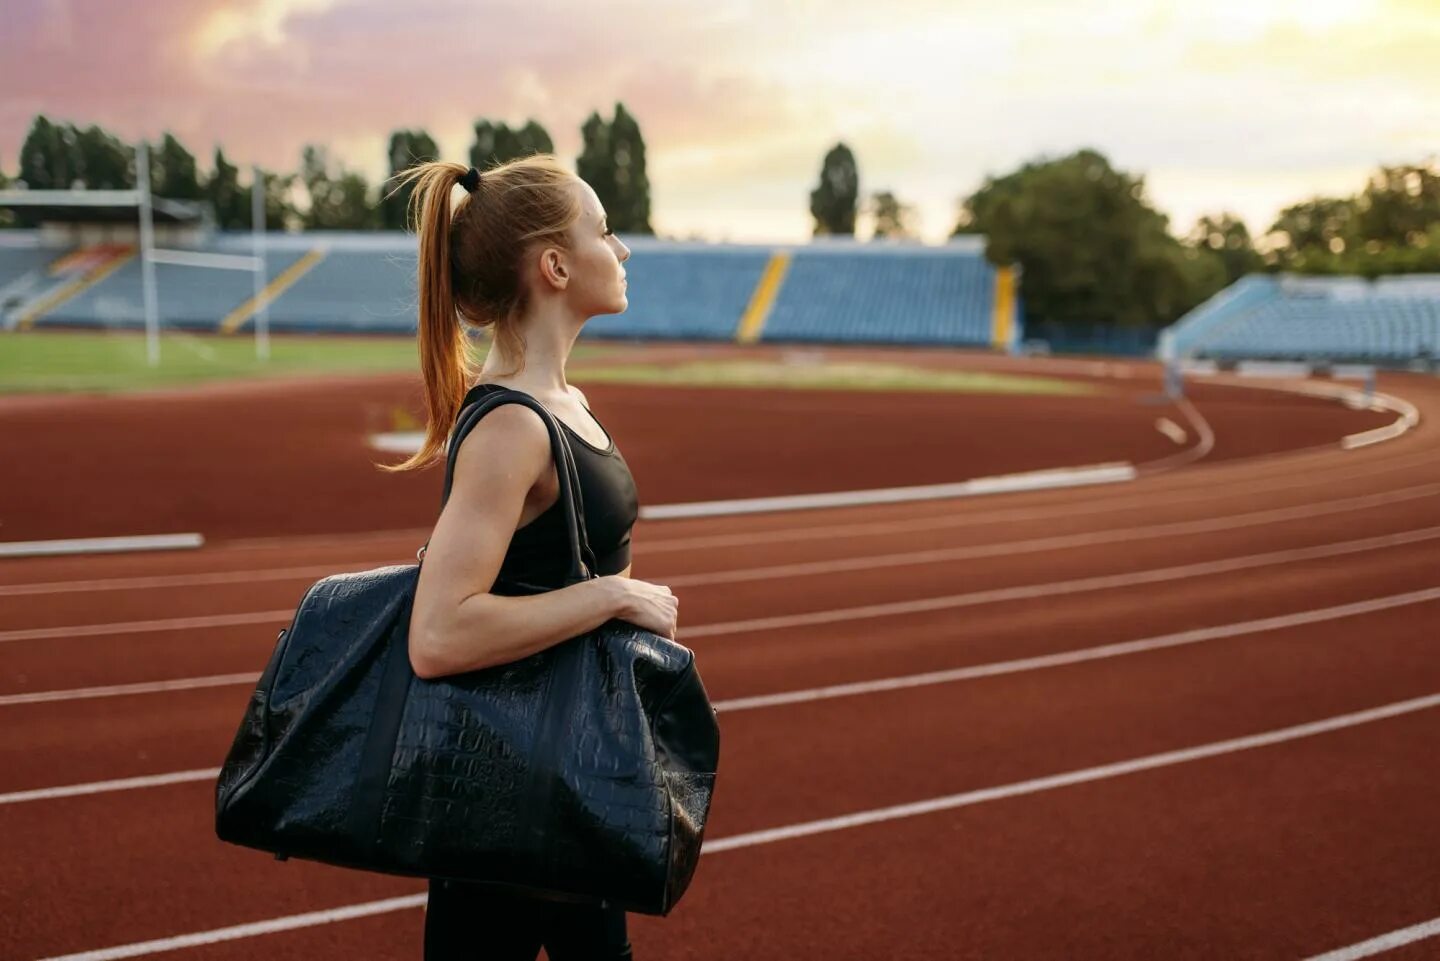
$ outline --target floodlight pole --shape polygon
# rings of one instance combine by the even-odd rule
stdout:
[[[254,255],[258,262],[254,274],[254,299],[257,305],[256,322],[256,344],[257,358],[267,361],[270,355],[268,329],[268,305],[262,296],[267,282],[265,239],[265,185],[261,168],[256,163],[252,168],[253,183],[252,190],[252,219]]]
[[[142,138],[137,147],[136,159],[139,200],[142,284],[146,330],[148,364],[153,367],[160,363],[160,350],[154,271],[151,255],[154,242],[149,167],[148,143]]]

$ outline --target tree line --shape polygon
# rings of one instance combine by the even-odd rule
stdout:
[[[1440,271],[1440,164],[1435,159],[1378,168],[1354,195],[1311,198],[1284,208],[1257,243],[1241,218],[1229,210],[1206,214],[1184,235],[1172,234],[1168,217],[1149,203],[1143,176],[1115,168],[1102,153],[1086,147],[1060,157],[1040,156],[1005,174],[991,176],[960,202],[952,235],[984,234],[988,259],[997,264],[1018,264],[1027,324],[1165,326],[1243,275],[1258,271],[1374,275]],[[391,195],[386,182],[372,188],[364,175],[332,159],[324,145],[304,145],[298,172],[260,171],[264,186],[267,224],[285,229],[405,230],[409,185]],[[33,189],[130,189],[136,185],[136,149],[95,125],[83,128],[37,116],[22,144],[16,180]],[[653,234],[644,138],[637,120],[618,102],[610,120],[593,111],[582,126],[576,170],[595,190],[619,233]],[[915,238],[915,210],[887,189],[861,196],[857,158],[845,143],[828,149],[809,199],[814,235],[854,235],[861,210],[872,218],[874,239]],[[199,173],[195,157],[169,132],[150,151],[150,180],[156,196],[209,201],[221,229],[250,228],[251,186],[217,146],[209,175]],[[550,134],[534,119],[519,127],[483,119],[474,122],[468,161],[482,170],[515,157],[555,150]],[[439,158],[436,142],[424,129],[392,131],[386,155],[391,176],[420,161]],[[34,226],[33,211],[0,209],[0,227]],[[13,183],[0,169],[0,189]],[[296,203],[297,186],[307,202]]]
[[[1150,205],[1142,176],[1116,169],[1102,153],[1086,147],[1061,157],[1039,157],[1006,174],[991,176],[961,202],[952,235],[984,234],[988,259],[997,264],[1019,264],[1027,324],[1164,326],[1247,273],[1284,271],[1373,277],[1393,273],[1440,272],[1440,162],[1434,159],[1376,169],[1356,193],[1342,197],[1314,197],[1284,208],[1257,244],[1241,218],[1230,210],[1204,215],[1184,235],[1172,235],[1168,217]],[[841,143],[827,153],[811,202],[816,234],[853,234],[859,199],[857,162],[852,151]],[[888,192],[876,192],[869,201],[877,236],[905,236],[906,208]]]
[[[404,230],[413,183],[394,191],[389,178],[418,162],[440,159],[440,149],[427,131],[402,129],[390,133],[387,149],[389,177],[373,187],[362,172],[348,168],[319,143],[302,146],[298,171],[259,170],[265,197],[265,224],[272,230]],[[138,185],[137,149],[96,125],[82,128],[36,116],[20,148],[18,173],[12,181],[0,168],[0,188],[17,185],[32,189],[133,189]],[[582,150],[577,159],[578,174],[592,186],[606,208],[609,221],[619,231],[650,233],[650,190],[645,168],[645,146],[638,122],[619,102],[608,120],[593,111],[582,127]],[[149,178],[153,195],[172,199],[209,201],[219,229],[251,229],[254,176],[230,162],[217,146],[209,174],[200,173],[195,156],[169,132],[149,148]],[[532,120],[518,127],[483,119],[475,121],[467,162],[483,170],[520,156],[554,151],[553,141],[543,126]],[[34,227],[39,217],[22,207],[0,211],[0,227]]]

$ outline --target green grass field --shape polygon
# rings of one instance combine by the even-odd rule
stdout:
[[[419,372],[416,340],[408,337],[356,337],[313,335],[271,336],[269,362],[257,360],[254,336],[195,335],[179,331],[162,332],[159,366],[151,368],[147,362],[146,341],[143,332],[76,332],[0,333],[0,392],[96,391],[113,392],[225,379],[300,375],[318,373]],[[606,349],[577,344],[572,356],[577,359],[604,354]]]
[[[142,332],[44,332],[0,333],[0,393],[78,391],[102,393],[199,383],[213,380],[314,374],[418,371],[416,341],[408,337],[354,337],[319,335],[272,336],[269,362],[257,360],[253,336],[196,335],[173,330],[161,334],[161,364],[153,368],[148,365],[145,338]],[[571,353],[570,379],[582,385],[595,382],[726,387],[771,387],[797,389],[908,390],[1021,394],[1092,394],[1100,388],[1062,379],[960,370],[938,370],[894,363],[855,361],[801,363],[764,360],[719,360],[657,364],[608,362],[633,345],[577,344]]]
[[[1062,379],[976,371],[942,370],[891,363],[850,361],[815,364],[791,364],[769,361],[728,360],[687,362],[668,365],[636,364],[598,364],[576,365],[569,379],[577,383],[609,382],[731,387],[738,386],[798,389],[903,390],[986,393],[1074,395],[1099,393],[1098,387]]]

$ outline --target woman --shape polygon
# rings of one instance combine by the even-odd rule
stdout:
[[[669,588],[630,577],[630,530],[639,511],[633,479],[617,447],[579,390],[567,384],[565,366],[575,340],[588,317],[622,312],[627,305],[623,264],[630,252],[609,227],[595,191],[546,153],[507,162],[482,173],[447,162],[428,162],[406,170],[401,183],[416,181],[411,210],[419,210],[419,347],[428,421],[424,444],[414,456],[389,470],[408,470],[444,458],[444,446],[461,408],[500,386],[523,391],[545,405],[571,437],[597,578],[541,593],[510,596],[491,592],[498,580],[547,585],[560,584],[570,562],[563,506],[547,428],[538,412],[519,404],[502,405],[486,414],[459,445],[450,494],[427,545],[410,623],[410,660],[418,676],[432,678],[513,661],[619,618],[674,639],[679,604]],[[567,903],[498,894],[465,883],[431,879],[424,934],[426,961],[536,959],[543,944],[551,961],[631,959],[624,910],[613,906]],[[492,347],[476,372],[461,324],[493,329]],[[468,192],[451,215],[451,190],[458,184]]]

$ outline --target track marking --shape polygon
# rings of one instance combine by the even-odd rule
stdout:
[[[924,563],[1104,544],[1122,540],[1216,531],[1331,514],[1391,504],[1440,494],[1440,482],[1372,494],[1199,520],[1132,527],[1099,532],[1085,532],[985,545],[939,549],[909,563]],[[334,563],[298,567],[120,578],[0,586],[0,596],[60,593],[72,590],[131,590],[321,577],[337,573]],[[928,519],[872,525],[864,534],[934,531],[951,525],[944,519]],[[915,554],[911,553],[816,562],[843,566],[813,570],[813,574],[852,569],[867,569],[895,557],[900,565]],[[669,582],[680,585],[707,582],[696,578],[727,576],[735,572],[682,575]],[[784,575],[787,567],[751,569],[745,580]],[[394,559],[349,563],[344,567],[365,570],[367,565],[395,564]],[[860,535],[854,525],[843,533],[849,537]],[[829,536],[833,528],[822,529]]]
[[[0,558],[13,558],[39,556],[200,548],[204,543],[204,537],[198,533],[177,533],[179,534],[145,535],[8,542],[0,542]]]
[[[0,707],[6,706],[145,694],[226,686],[257,682],[260,672],[246,672],[137,683],[0,695]]]
[[[1343,437],[1340,442],[1342,449],[1349,450],[1397,438],[1417,426],[1420,419],[1418,408],[1412,403],[1392,394],[1376,392],[1368,399],[1356,405],[1354,398],[1365,398],[1362,392],[1338,384],[1308,381],[1298,383],[1258,384],[1246,382],[1243,377],[1228,377],[1217,374],[1205,378],[1211,382],[1227,386],[1283,392],[1338,400],[1354,408],[1388,410],[1398,415],[1396,421],[1382,427]]]
[[[218,778],[221,768],[209,768],[170,772],[161,774],[43,788],[0,794],[0,805],[5,805],[86,795],[169,785]]]
[[[1216,440],[1216,436],[1211,426],[1195,406],[1186,398],[1182,396],[1174,398],[1174,404],[1185,416],[1198,435],[1198,440],[1195,446],[1168,456],[1137,465],[1137,469],[1145,476],[1187,465],[1205,457],[1213,450]]]
[[[0,597],[52,594],[88,591],[158,589],[164,588],[227,584],[320,577],[339,572],[336,562],[304,566],[179,574],[115,577],[111,578],[5,585],[0,585]],[[344,564],[343,568],[353,568],[358,571],[377,566],[397,563],[394,557],[367,561],[355,560]]]
[[[1156,429],[1177,445],[1184,445],[1188,439],[1188,432],[1168,417],[1159,417],[1155,422]]]
[[[1027,491],[1130,481],[1137,477],[1136,468],[1127,462],[1110,463],[1051,469],[976,478],[960,482],[915,486],[670,504],[641,507],[641,519],[668,519],[725,516],[750,513],[843,507],[961,497],[1006,492]]]
[[[282,610],[123,622],[0,631],[0,642],[9,642],[46,639],[62,639],[86,636],[107,636],[115,634],[223,627],[260,623],[289,622],[296,612],[294,608]]]
[[[1440,600],[1440,586],[1422,590],[1335,606],[1167,634],[1032,657],[894,677],[716,701],[713,707],[724,712],[734,712],[960,681],[1059,666],[1298,626]]]
[[[1374,938],[1345,947],[1309,957],[1304,961],[1348,961],[1368,957],[1432,937],[1440,936],[1440,917],[1431,920],[1383,934]]]
[[[821,540],[1060,518],[1077,518],[1134,509],[1134,495],[1107,499],[1094,499],[1086,503],[975,512],[934,514],[898,521],[857,522],[727,534],[702,535],[644,540],[634,551],[646,554],[724,546],[747,546],[804,540]],[[1148,507],[1166,507],[1229,498],[1240,492],[1255,494],[1339,483],[1434,463],[1434,454],[1427,451],[1422,454],[1398,458],[1360,468],[1347,464],[1306,472],[1298,479],[1288,476],[1217,491],[1213,480],[1196,492],[1177,491],[1178,496],[1166,497],[1164,491],[1146,501]],[[68,591],[128,589],[225,582],[188,579],[211,577],[211,573],[141,576],[0,585],[0,596]],[[348,535],[304,535],[224,541],[211,547],[220,551],[282,548],[291,550],[317,546],[395,540],[423,541],[430,528],[371,531]],[[284,569],[298,577],[335,572],[332,564]],[[214,577],[234,573],[253,579],[273,574],[275,580],[290,576],[266,568],[242,572],[213,572]]]
[[[1146,539],[1226,531],[1376,507],[1440,494],[1440,484],[1430,484],[1404,490],[1293,507],[1256,511],[1217,518],[1060,535],[1006,542],[801,562],[762,567],[671,576],[665,582],[671,587],[696,586],[869,570],[892,567],[1011,556]]]
[[[1183,565],[910,600],[694,626],[685,629],[685,638],[701,637],[834,622],[864,617],[881,617],[1013,600],[1069,594],[1190,578],[1281,563],[1310,560],[1426,541],[1440,538],[1440,525],[1375,537]],[[297,610],[289,608],[273,611],[0,631],[0,642],[9,642],[232,626],[259,623],[290,623]],[[749,579],[747,569],[729,573],[737,580]],[[674,578],[669,583],[678,583],[686,579]],[[817,565],[791,565],[805,568]]]
[[[875,617],[884,617],[1025,599],[1062,595],[1169,581],[1260,567],[1271,564],[1310,560],[1431,540],[1440,537],[1440,526],[1405,533],[1338,543],[1123,574],[1094,576],[1065,581],[1001,588],[929,598],[717,623],[684,629],[684,639],[806,626]]]
[[[1013,783],[915,802],[730,836],[702,844],[702,853],[713,853],[903,818],[1118,776],[1131,773],[1293,740],[1440,706],[1440,692],[1320,720],[1254,734]]]
[[[1439,693],[1263,732],[997,786],[713,839],[703,842],[701,854],[712,854],[965,807],[993,800],[1011,798],[1290,741],[1440,706]],[[259,935],[422,906],[429,896],[422,893],[165,938],[47,958],[41,961],[110,961]]]
[[[421,893],[278,918],[191,934],[54,957],[44,961],[113,961],[229,941],[420,907],[427,903],[428,894]]]
[[[1208,640],[1277,629],[1366,613],[1440,598],[1440,587],[1335,606],[1204,628],[1040,656],[895,677],[716,701],[717,710],[736,711],[935,684],[1067,664]],[[119,685],[0,695],[0,706],[55,702],[105,697],[125,696],[255,683],[260,676],[258,671]]]
[[[1432,588],[1325,608],[1299,612],[1044,655],[938,671],[715,701],[715,710],[727,713],[980,678],[1059,666],[1206,641],[1275,630],[1440,600],[1440,586]],[[219,768],[173,772],[162,775],[111,780],[0,794],[0,805],[140,788],[218,777]],[[56,701],[73,692],[58,691],[19,696]],[[258,674],[234,675],[233,683],[256,682]],[[128,688],[141,688],[149,685],[124,685]],[[148,693],[131,690],[116,693]],[[104,689],[80,689],[86,692]],[[80,696],[104,696],[86,693]]]

